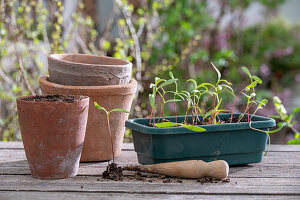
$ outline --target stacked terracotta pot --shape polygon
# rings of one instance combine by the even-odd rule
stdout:
[[[112,155],[110,138],[106,121],[106,114],[92,106],[95,102],[109,110],[117,108],[123,108],[130,110],[134,94],[136,92],[137,82],[130,78],[132,65],[130,62],[114,58],[80,54],[53,54],[48,57],[48,64],[49,76],[45,76],[41,77],[39,83],[43,94],[57,94],[80,95],[88,96],[90,102],[86,132],[81,158],[81,162],[112,160]],[[125,129],[125,122],[128,118],[128,114],[117,112],[110,115],[110,120],[115,158],[120,155]]]

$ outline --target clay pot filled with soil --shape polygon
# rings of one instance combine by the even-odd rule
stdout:
[[[119,85],[97,86],[70,86],[62,85],[50,82],[48,76],[42,76],[39,81],[41,90],[43,94],[60,94],[85,95],[90,97],[90,105],[93,105],[95,101],[108,110],[111,110],[117,108],[123,108],[129,111],[130,109],[135,91],[136,93],[137,83],[135,80],[131,79],[128,84]],[[106,121],[106,112],[101,112],[94,106],[89,106],[89,113],[85,139],[81,159],[82,162],[95,161],[104,161],[113,159],[112,155],[111,142]],[[114,156],[116,157],[120,154],[125,130],[125,122],[128,118],[128,114],[116,112],[110,114],[110,122],[114,151]]]
[[[25,151],[30,170],[33,177],[43,179],[56,179],[72,177],[76,176],[78,171],[80,158],[85,135],[88,115],[89,97],[85,96],[44,95],[38,96],[21,97],[17,98],[17,105],[19,122]]]
[[[92,86],[115,85],[128,84],[130,80],[131,74],[132,65],[130,62],[123,60],[104,56],[100,56],[80,54],[53,54],[48,56],[48,65],[49,77],[51,82],[64,85],[81,86]]]

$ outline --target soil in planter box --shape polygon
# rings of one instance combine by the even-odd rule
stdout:
[[[238,121],[240,122],[249,122],[247,121],[249,120],[244,117],[239,121],[240,120],[236,117],[233,118],[231,123],[237,123]],[[207,119],[204,121],[198,122],[194,124],[191,123],[189,122],[185,124],[192,125],[207,125],[208,119]],[[230,123],[230,119],[221,119],[221,124],[228,123]],[[167,119],[163,119],[158,122],[155,123],[170,122],[171,122],[171,121]],[[162,128],[164,127],[157,127],[152,124],[154,123],[150,123],[149,126],[151,127]],[[176,125],[178,126],[173,126],[176,127],[180,127],[180,125]]]
[[[59,94],[55,95],[38,96],[34,96],[22,99],[22,100],[26,101],[43,102],[56,102],[73,103],[75,101],[79,101],[85,97],[80,96],[64,95],[58,95]]]

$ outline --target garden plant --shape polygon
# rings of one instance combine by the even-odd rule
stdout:
[[[106,115],[108,130],[111,142],[111,150],[113,161],[111,164],[108,164],[106,171],[103,172],[103,178],[106,178],[115,180],[119,180],[123,178],[122,171],[122,169],[116,166],[118,165],[115,163],[114,150],[112,135],[110,125],[110,121],[109,117],[110,113],[115,112],[119,112],[128,113],[130,112],[123,108],[119,108],[113,109],[109,111],[103,107],[99,106],[97,102],[94,102],[94,106],[98,109],[103,111],[107,114]]]
[[[149,96],[149,100],[152,108],[149,122],[149,126],[158,127],[172,127],[181,126],[193,131],[202,132],[206,130],[204,126],[200,127],[195,125],[201,125],[218,124],[231,123],[248,122],[251,129],[268,134],[268,142],[270,146],[270,138],[269,133],[274,133],[279,131],[283,126],[282,122],[278,124],[279,126],[277,129],[269,131],[257,129],[251,126],[253,117],[259,109],[261,109],[267,104],[267,100],[258,96],[255,91],[255,88],[260,84],[262,84],[262,80],[257,76],[251,74],[247,68],[243,66],[241,68],[249,77],[249,84],[245,86],[236,94],[232,87],[232,83],[224,79],[222,79],[221,74],[217,67],[212,63],[211,63],[217,74],[217,83],[210,83],[206,82],[198,84],[196,80],[192,79],[187,80],[188,83],[192,83],[193,86],[191,91],[178,91],[176,82],[178,79],[170,72],[169,74],[171,79],[167,80],[156,77],[155,82],[150,84],[150,88],[154,91]],[[168,103],[173,102],[176,108],[175,102],[181,102],[184,101],[186,105],[186,110],[184,120],[179,123],[175,115],[176,122],[172,122],[164,118],[165,104]],[[234,97],[234,100],[231,111],[221,108],[222,100],[219,95],[224,92]],[[234,107],[239,98],[240,97],[246,99],[246,106],[243,113],[238,115],[234,114]],[[200,106],[201,102],[205,98],[210,98],[211,102],[210,107],[206,110]],[[161,101],[160,112],[158,119],[154,117],[159,103],[157,95],[159,96]],[[219,114],[231,112],[229,119],[220,119]],[[281,120],[290,120],[299,109],[295,109],[291,115]],[[251,107],[256,104],[256,107],[252,113],[250,113]],[[169,90],[172,84],[175,86],[175,91]],[[292,124],[290,121],[286,121],[286,123],[290,128]],[[296,140],[299,136],[297,131],[295,133]],[[167,99],[167,94],[172,94],[169,99]],[[191,113],[191,118],[187,117]],[[201,121],[199,118],[201,115]]]

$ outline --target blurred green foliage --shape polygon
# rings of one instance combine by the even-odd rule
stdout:
[[[240,66],[245,65],[255,74],[264,79],[263,91],[256,91],[260,95],[270,98],[273,92],[279,93],[295,82],[296,76],[299,72],[300,61],[297,55],[300,51],[299,42],[299,28],[290,26],[280,20],[266,20],[268,23],[245,27],[245,11],[253,3],[259,3],[266,8],[266,19],[270,17],[285,0],[221,0],[215,1],[199,0],[148,0],[138,1],[116,0],[111,15],[104,32],[98,33],[98,25],[90,13],[84,11],[85,7],[84,1],[78,0],[74,11],[71,17],[64,18],[64,6],[63,1],[57,0],[44,1],[40,0],[13,0],[9,1],[1,1],[0,42],[0,106],[0,140],[19,140],[20,136],[18,127],[15,100],[17,96],[30,95],[28,91],[17,60],[17,56],[21,57],[25,71],[25,75],[34,91],[39,95],[38,78],[47,72],[46,59],[47,54],[64,52],[81,53],[112,56],[133,62],[133,76],[139,81],[139,96],[134,100],[132,117],[142,117],[149,116],[151,106],[147,104],[148,95],[151,91],[149,84],[157,75],[162,78],[167,78],[170,70],[178,77],[178,87],[180,91],[185,85],[184,81],[189,77],[201,82],[216,80],[215,73],[209,65],[211,61],[218,66],[223,77],[229,79],[243,87],[245,78],[239,70]],[[111,39],[110,33],[116,25],[119,35]],[[228,14],[232,16],[225,25],[221,23]],[[224,105],[228,100],[227,96],[222,96]],[[179,105],[177,114],[182,114],[183,110]],[[166,114],[172,114],[173,109],[166,109]]]

